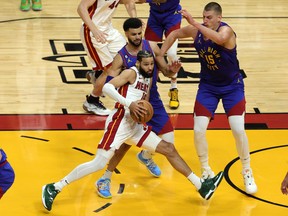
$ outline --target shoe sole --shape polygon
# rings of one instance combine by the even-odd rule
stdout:
[[[214,189],[209,191],[209,192],[205,197],[206,200],[209,200],[212,196],[216,190],[218,186],[221,182],[223,178],[224,174],[224,172],[221,172],[221,175],[216,182],[214,182],[215,189],[214,187]]]
[[[146,169],[148,170],[151,175],[157,178],[158,178],[162,175],[161,174],[158,176],[156,175],[152,172],[150,170],[146,165],[145,162],[144,164],[142,160],[141,162],[141,158],[140,160],[137,154],[137,157],[138,161],[144,165],[145,165]]]
[[[107,116],[111,113],[107,114],[103,114],[91,111],[83,104],[82,106],[85,111],[89,113],[101,116]]]
[[[99,197],[106,199],[111,199],[112,197],[112,195],[108,196],[106,196],[102,195],[97,189],[97,193]]]
[[[49,211],[52,209],[49,210],[47,206],[45,204],[44,192],[46,187],[46,185],[42,187],[42,203],[46,210],[47,209]]]
[[[253,190],[248,191],[245,187],[245,192],[248,194],[252,194],[250,195],[257,193],[258,189],[256,184],[256,188]],[[246,187],[245,184],[244,186]]]

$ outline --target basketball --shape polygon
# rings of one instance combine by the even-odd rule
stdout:
[[[130,112],[130,114],[133,120],[138,123],[145,123],[151,120],[152,117],[154,113],[153,107],[152,106],[148,101],[144,100],[141,100],[137,103],[139,104],[146,108],[147,112],[146,113],[143,117],[141,116],[140,115],[138,119],[138,116],[134,115],[134,113]]]

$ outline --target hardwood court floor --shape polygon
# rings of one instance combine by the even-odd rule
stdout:
[[[137,147],[132,147],[118,167],[119,174],[114,173],[112,181],[112,199],[103,199],[97,196],[94,186],[95,180],[100,177],[103,171],[85,177],[69,185],[57,197],[49,215],[73,216],[104,215],[137,215],[141,216],[150,215],[183,215],[212,216],[217,215],[221,216],[236,215],[246,216],[259,215],[277,215],[282,216],[287,215],[288,198],[280,193],[280,183],[287,169],[288,139],[288,130],[247,130],[252,152],[251,156],[254,173],[259,189],[258,193],[251,197],[244,194],[243,189],[242,177],[240,173],[241,168],[239,160],[233,161],[237,156],[233,139],[230,130],[208,130],[208,137],[210,144],[210,159],[215,171],[225,170],[227,175],[210,201],[204,201],[195,190],[191,183],[173,169],[163,156],[156,155],[155,160],[161,168],[163,174],[159,179],[151,176],[143,165],[137,162],[135,155],[138,151]],[[0,131],[1,144],[8,154],[11,163],[15,169],[16,175],[15,183],[1,201],[1,215],[10,216],[19,215],[32,216],[48,215],[41,202],[41,185],[59,180],[79,164],[91,160],[96,150],[96,145],[102,135],[102,131]],[[193,134],[191,130],[176,130],[176,146],[183,157],[196,173],[200,174],[198,162],[193,144]],[[120,189],[124,189],[121,194]]]

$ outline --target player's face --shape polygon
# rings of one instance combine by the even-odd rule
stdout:
[[[139,71],[144,77],[148,78],[153,76],[154,63],[154,59],[153,57],[149,57],[147,58],[142,58],[142,59],[139,66]]]
[[[126,36],[128,40],[128,42],[132,45],[136,47],[139,47],[141,45],[142,41],[142,27],[135,29],[131,28],[126,32]]]
[[[203,14],[203,22],[206,27],[211,29],[216,30],[218,27],[221,20],[222,16],[216,13],[216,12],[212,10],[210,11],[204,11]]]

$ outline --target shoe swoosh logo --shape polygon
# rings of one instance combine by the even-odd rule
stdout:
[[[50,196],[52,196],[53,195],[49,188],[48,187],[47,191]]]

